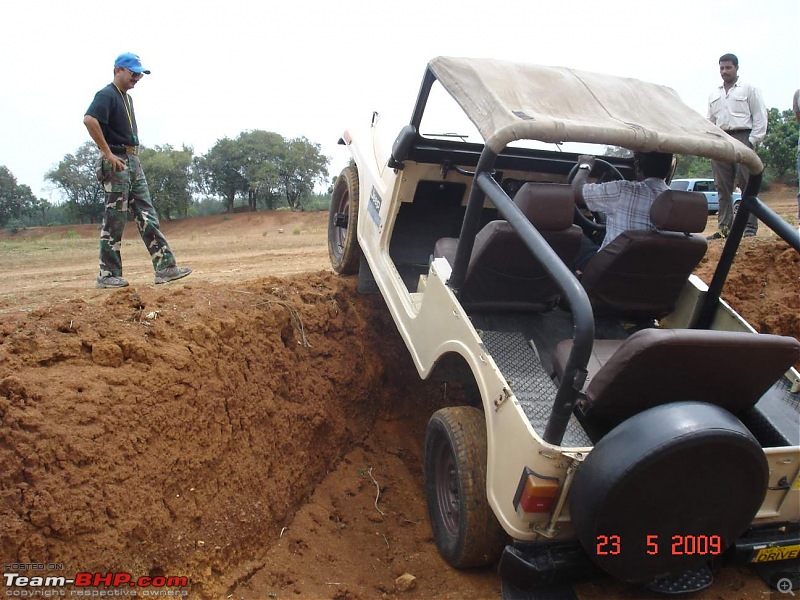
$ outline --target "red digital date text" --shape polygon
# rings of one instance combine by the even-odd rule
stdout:
[[[724,551],[720,535],[688,535],[672,535],[669,544],[669,551],[671,555],[676,556],[684,555],[688,556],[699,555],[719,555]],[[597,556],[621,555],[623,545],[621,536],[601,534],[597,536],[596,552]],[[658,535],[646,535],[646,555],[656,556],[662,551],[662,545]]]

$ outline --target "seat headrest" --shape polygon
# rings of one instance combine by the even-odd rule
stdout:
[[[668,190],[661,193],[654,201],[650,210],[650,218],[654,226],[659,230],[690,233],[700,233],[706,228],[708,217],[708,205],[704,195],[700,193],[672,190]]]
[[[528,182],[519,189],[514,197],[513,201],[528,219],[537,229],[545,231],[559,231],[572,226],[574,214],[574,205],[573,192],[571,186],[562,184],[542,183],[534,183]]]

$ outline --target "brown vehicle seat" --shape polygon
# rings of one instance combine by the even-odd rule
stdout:
[[[766,392],[800,357],[800,341],[792,337],[742,332],[681,329],[661,329],[651,328],[638,331],[625,340],[596,340],[587,369],[588,374],[584,390],[583,414],[603,421],[616,423],[653,406],[684,400],[701,401],[719,406],[737,414],[753,406]],[[573,343],[572,339],[559,342],[553,356],[554,372],[562,377]]]
[[[505,220],[495,220],[484,226],[477,234],[460,295],[464,307],[530,311],[550,310],[559,300],[559,291],[547,272],[525,245],[522,240]],[[581,244],[582,230],[573,224],[574,202],[570,185],[525,183],[512,200],[565,263],[571,264]],[[458,238],[441,238],[435,243],[434,257],[444,257],[453,266],[458,242]]]
[[[591,258],[581,276],[581,282],[588,295],[596,314],[608,314],[633,318],[659,319],[672,312],[688,278],[705,254],[707,247],[706,239],[697,234],[705,229],[708,217],[708,206],[704,195],[699,193],[668,190],[658,196],[651,207],[650,217],[656,231],[625,231]]]

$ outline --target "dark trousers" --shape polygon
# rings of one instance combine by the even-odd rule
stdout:
[[[712,160],[711,162],[714,178],[718,193],[719,208],[718,215],[718,230],[725,235],[729,233],[734,217],[734,208],[732,204],[732,193],[737,185],[744,194],[749,174],[747,167],[739,163],[724,163]],[[728,131],[729,135],[749,147],[753,148],[749,141],[750,130]],[[745,229],[745,233],[756,233],[758,226],[758,219],[751,214]]]
[[[585,234],[582,238],[581,245],[575,258],[572,265],[573,271],[582,272],[588,263],[597,253],[600,247],[600,246],[586,236]]]

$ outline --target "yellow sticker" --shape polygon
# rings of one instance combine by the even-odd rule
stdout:
[[[791,487],[792,490],[800,490],[800,473],[799,473]]]
[[[751,559],[751,562],[768,562],[782,560],[788,560],[797,558],[800,553],[800,545],[790,545],[791,546],[761,548]]]

